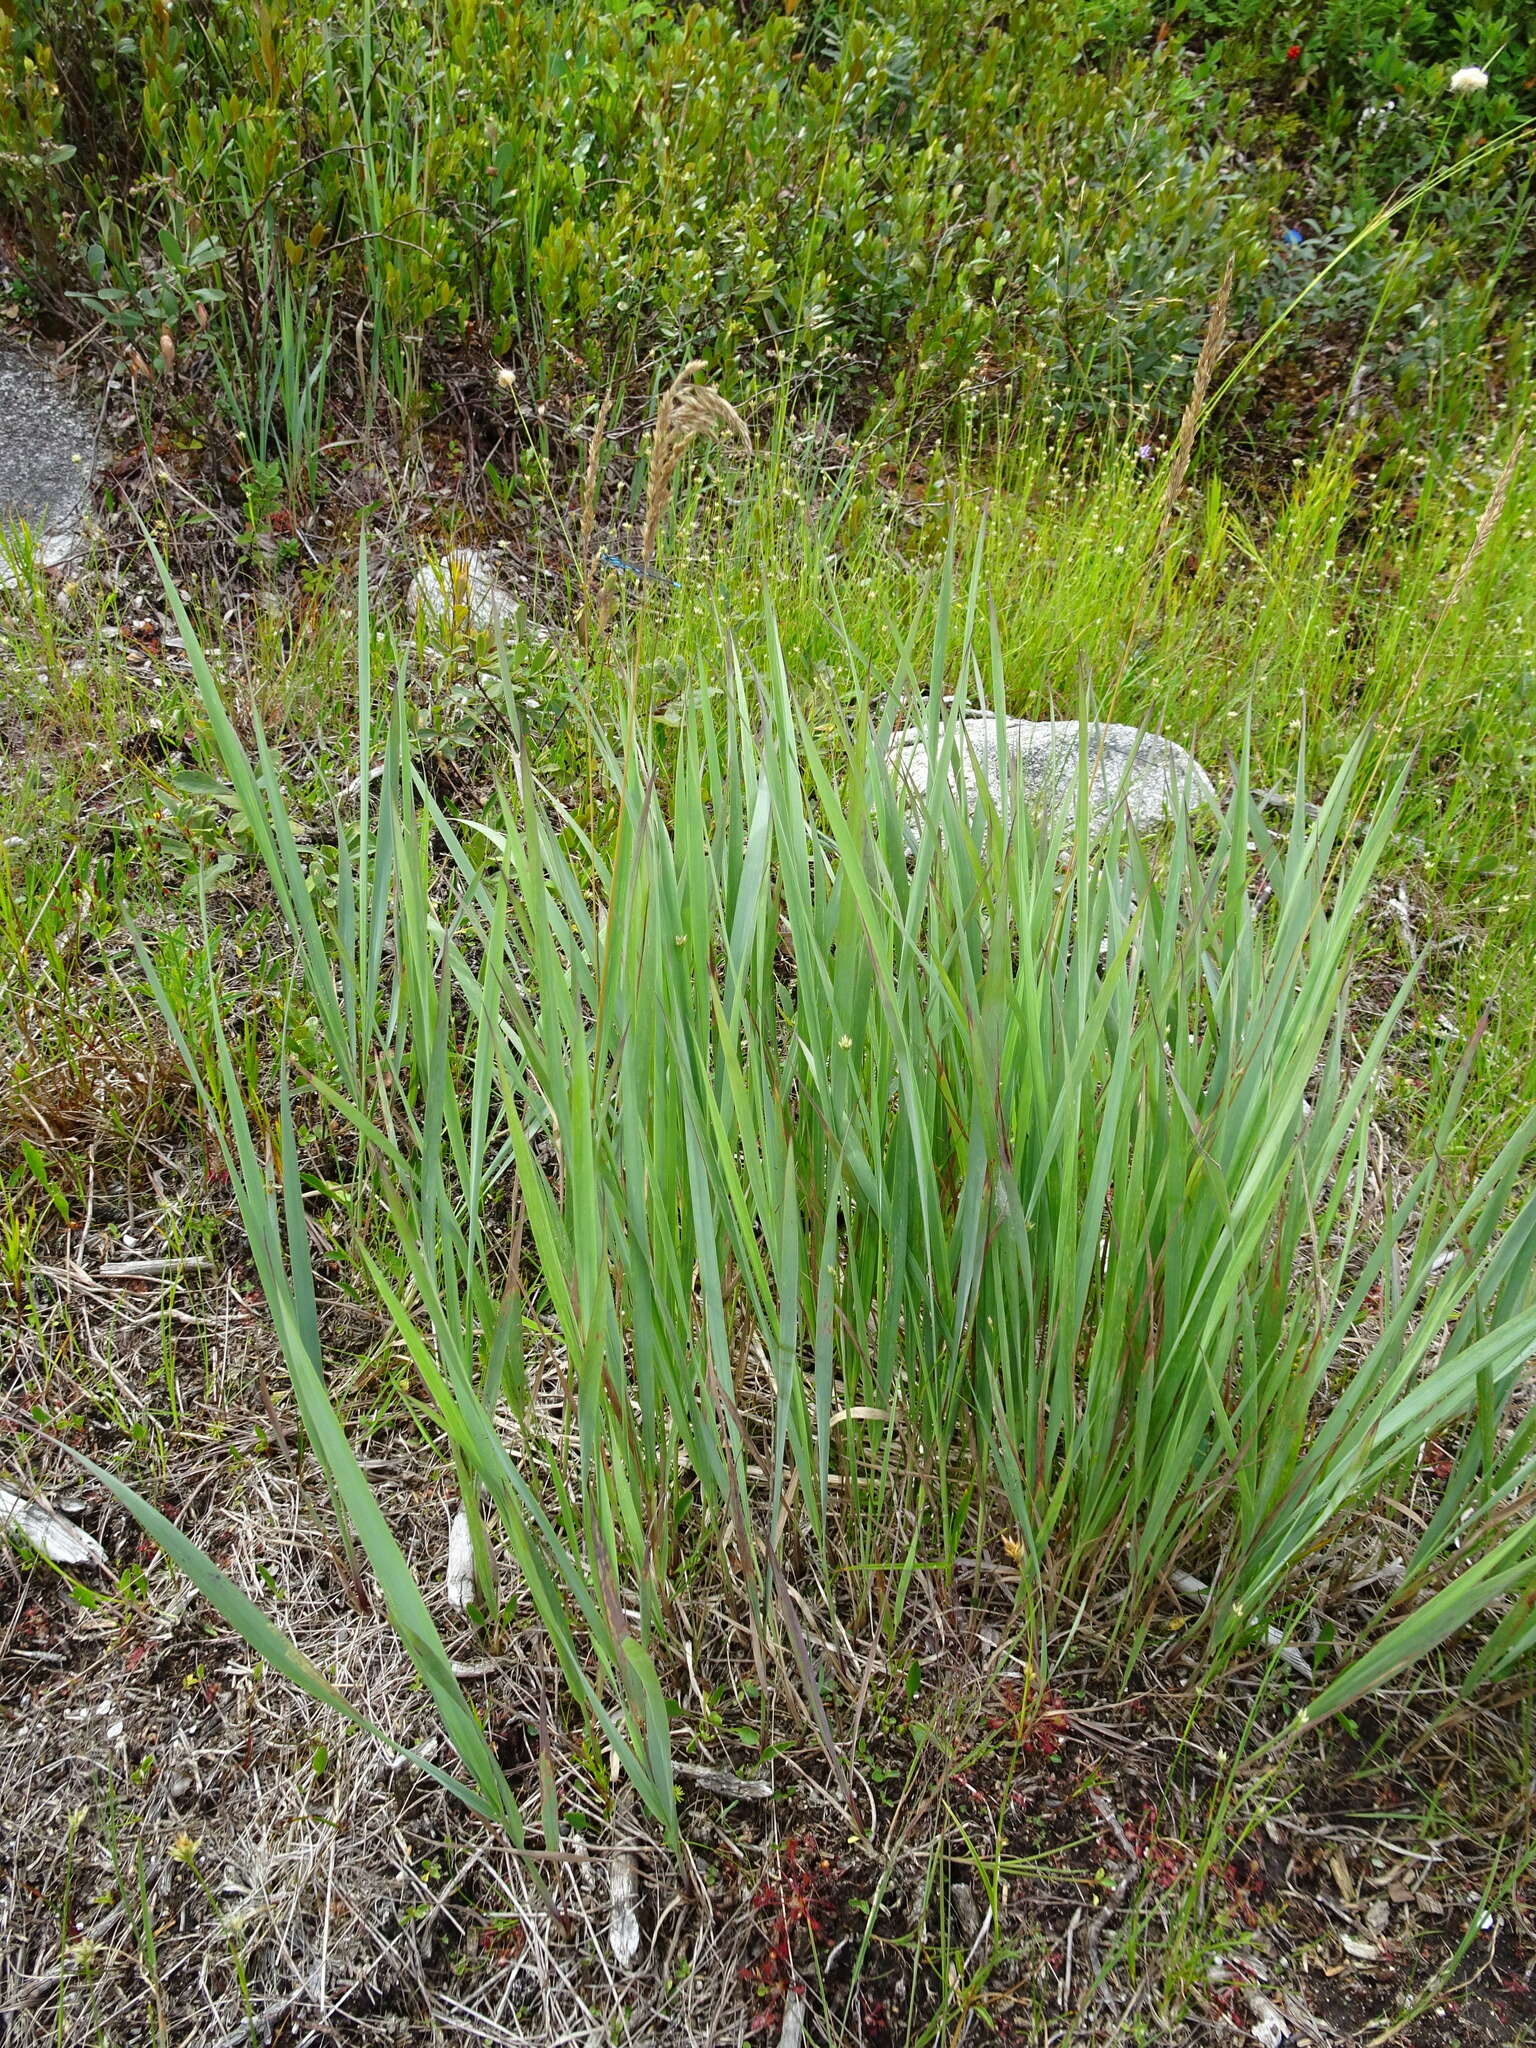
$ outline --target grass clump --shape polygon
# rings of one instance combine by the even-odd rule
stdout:
[[[62,570],[21,542],[0,609],[0,1298],[13,1323],[7,1484],[51,1498],[110,1562],[74,1582],[31,1560],[2,1645],[10,1930],[0,2008],[40,2039],[220,2038],[292,2025],[515,2024],[530,2039],[681,2024],[832,2039],[1202,2039],[1214,2027],[1387,2032],[1443,2048],[1434,2004],[1475,1971],[1515,2037],[1529,1868],[1533,1286],[1532,499],[1522,314],[1531,109],[1522,27],[1476,11],[1323,6],[1289,24],[1222,0],[1159,21],[1134,7],[485,8],[279,10],[20,0],[0,17],[0,291],[105,381],[99,523]],[[1143,843],[963,797],[965,713],[1134,721],[1191,742],[1226,806]],[[467,613],[397,645],[383,618],[431,575],[496,578],[499,637]],[[891,766],[913,746],[939,762],[919,805]],[[381,1768],[379,1735],[437,1778]]]
[[[1241,760],[1225,815],[1207,831],[1177,820],[1164,847],[1040,827],[1008,792],[974,812],[942,774],[914,820],[887,765],[897,718],[909,715],[958,776],[957,715],[938,681],[954,666],[1001,709],[1007,678],[940,587],[924,688],[908,666],[879,717],[856,688],[836,739],[812,736],[770,620],[760,677],[727,652],[716,710],[687,714],[665,762],[632,720],[621,748],[592,733],[612,826],[594,838],[523,769],[496,822],[455,823],[420,776],[397,689],[377,752],[366,578],[359,577],[359,801],[335,812],[335,902],[316,891],[270,754],[246,757],[185,614],[178,612],[223,766],[297,949],[296,1013],[318,1055],[305,1083],[329,1109],[352,1165],[317,1182],[297,1144],[287,1078],[266,1154],[220,1026],[212,1065],[181,1041],[224,1151],[309,1439],[474,1786],[464,1796],[518,1828],[519,1815],[331,1401],[315,1312],[311,1192],[341,1201],[348,1256],[394,1332],[408,1392],[456,1469],[486,1629],[533,1609],[576,1711],[613,1752],[666,1837],[679,1839],[672,1750],[689,1611],[721,1602],[758,1664],[788,1678],[848,1792],[807,1624],[897,1644],[915,1576],[936,1574],[963,1603],[966,1559],[1012,1559],[1013,1616],[1036,1652],[1074,1610],[1118,1661],[1134,1656],[1162,1586],[1199,1581],[1208,1661],[1333,1638],[1296,1700],[1303,1718],[1329,1712],[1478,1623],[1464,1655],[1469,1683],[1509,1671],[1530,1649],[1536,1442],[1516,1395],[1536,1343],[1535,1206],[1517,1195],[1532,1120],[1459,1192],[1437,1170],[1456,1099],[1420,1172],[1383,1183],[1369,1112],[1407,984],[1362,1042],[1344,1020],[1355,929],[1401,790],[1370,787],[1356,747],[1311,817],[1300,786],[1288,830],[1271,835]],[[317,1689],[244,1596],[110,1477],[231,1620],[294,1678]]]

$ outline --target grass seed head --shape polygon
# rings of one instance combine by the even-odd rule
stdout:
[[[596,524],[598,489],[602,453],[607,426],[615,398],[611,391],[603,398],[592,432],[584,471],[578,539],[578,556],[583,578],[590,590],[592,581],[593,545]]]
[[[1225,341],[1231,293],[1234,280],[1234,261],[1229,256],[1217,295],[1212,304],[1196,366],[1190,397],[1182,415],[1169,474],[1168,490],[1162,524],[1165,532],[1171,521],[1186,480],[1195,436],[1204,408],[1211,381]]]
[[[672,495],[676,474],[684,452],[695,439],[735,440],[747,456],[753,452],[750,434],[741,416],[714,386],[695,382],[706,365],[700,360],[687,364],[661,396],[651,444],[650,468],[642,542],[642,561],[648,567],[653,560],[657,538]]]

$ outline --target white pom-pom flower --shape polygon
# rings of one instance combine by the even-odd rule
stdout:
[[[1488,73],[1476,66],[1467,66],[1457,70],[1449,79],[1449,90],[1453,93],[1462,94],[1485,91],[1489,83]]]

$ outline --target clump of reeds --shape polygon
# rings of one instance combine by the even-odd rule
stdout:
[[[1046,1630],[1115,1590],[1118,1645],[1139,1645],[1169,1584],[1201,1602],[1210,1664],[1285,1650],[1281,1618],[1316,1602],[1320,1552],[1344,1554],[1360,1528],[1413,1525],[1401,1580],[1340,1624],[1341,1667],[1312,1677],[1301,1715],[1320,1721],[1475,1626],[1467,1689],[1529,1673],[1536,1595],[1536,1447],[1518,1414],[1536,1334],[1536,1201],[1517,1191],[1536,1117],[1473,1174],[1424,1172],[1384,1216],[1359,1201],[1378,1141],[1371,1111],[1407,985],[1347,1070],[1337,1046],[1364,911],[1393,843],[1402,781],[1378,804],[1363,733],[1318,802],[1252,842],[1247,759],[1207,855],[1178,815],[1167,852],[1071,828],[1072,915],[1061,910],[1060,831],[999,832],[952,789],[955,679],[1005,694],[1000,635],[982,653],[948,570],[934,600],[929,694],[907,699],[918,728],[947,735],[920,811],[879,765],[820,748],[769,620],[762,675],[714,695],[718,657],[705,651],[665,798],[645,730],[584,726],[613,823],[571,855],[569,812],[525,777],[475,860],[439,809],[435,835],[417,830],[423,772],[398,668],[384,761],[359,777],[333,903],[319,891],[269,756],[249,754],[165,565],[159,564],[223,777],[279,907],[337,1104],[366,1136],[367,1200],[392,1223],[366,1251],[366,1304],[413,1362],[469,1527],[478,1585],[516,1568],[540,1667],[561,1672],[577,1741],[612,1754],[645,1816],[680,1858],[677,1600],[700,1614],[739,1597],[766,1693],[771,1655],[838,1774],[839,1744],[796,1618],[903,1529],[958,1578],[983,1513],[1013,1540],[1021,1610]],[[297,1130],[286,1093],[271,1152],[249,1112],[238,1041],[215,1009],[205,1040],[145,950],[139,960],[215,1132],[314,1460],[460,1770],[417,1753],[439,1782],[522,1844],[525,1806],[438,1630],[438,1597],[400,1545],[353,1419],[327,1382]],[[360,1714],[221,1568],[118,1477],[93,1469],[274,1673],[359,1721]],[[861,648],[839,636],[847,732],[878,726]],[[358,563],[358,732],[375,731],[366,559]],[[506,1187],[516,1185],[530,1242],[507,1335]],[[903,1612],[869,1576],[847,1596],[850,1625],[885,1632]],[[1422,1471],[1426,1440],[1466,1444],[1446,1508]],[[563,1360],[547,1401],[526,1380],[524,1325]],[[1039,1102],[1026,1170],[974,1174],[1017,1142],[1017,1106]],[[609,1894],[621,1958],[633,1950],[629,1874]],[[940,1259],[907,1256],[911,1218],[932,1219]],[[955,1000],[934,1001],[935,963],[959,962]],[[1190,1130],[1221,1138],[1207,1171]],[[828,1246],[839,1298],[826,1317]]]
[[[703,437],[718,441],[733,438],[749,456],[753,449],[750,434],[741,416],[715,387],[694,381],[706,365],[698,360],[685,366],[661,396],[652,438],[641,555],[642,564],[648,567],[653,563],[656,544],[683,454],[694,440]]]

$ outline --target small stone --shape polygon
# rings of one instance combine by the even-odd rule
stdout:
[[[1151,830],[1179,814],[1217,806],[1216,792],[1206,772],[1186,749],[1158,734],[1130,725],[1008,719],[1003,722],[1000,754],[998,721],[988,714],[962,719],[956,730],[954,763],[966,803],[972,805],[983,783],[1000,803],[1006,774],[1010,788],[1041,818],[1069,837],[1075,825],[1082,752],[1086,743],[1090,833],[1101,832],[1118,813],[1139,833]],[[925,735],[898,734],[890,760],[900,780],[917,796],[926,795],[932,772]]]
[[[419,619],[431,632],[446,632],[455,637],[482,634],[522,635],[527,629],[526,610],[521,600],[497,578],[495,558],[482,550],[459,549],[423,566],[412,579],[407,595],[407,613],[413,624]]]
[[[468,1607],[476,1593],[474,1560],[469,1520],[461,1507],[452,1519],[449,1535],[445,1583],[446,1595],[450,1605],[462,1611]]]

